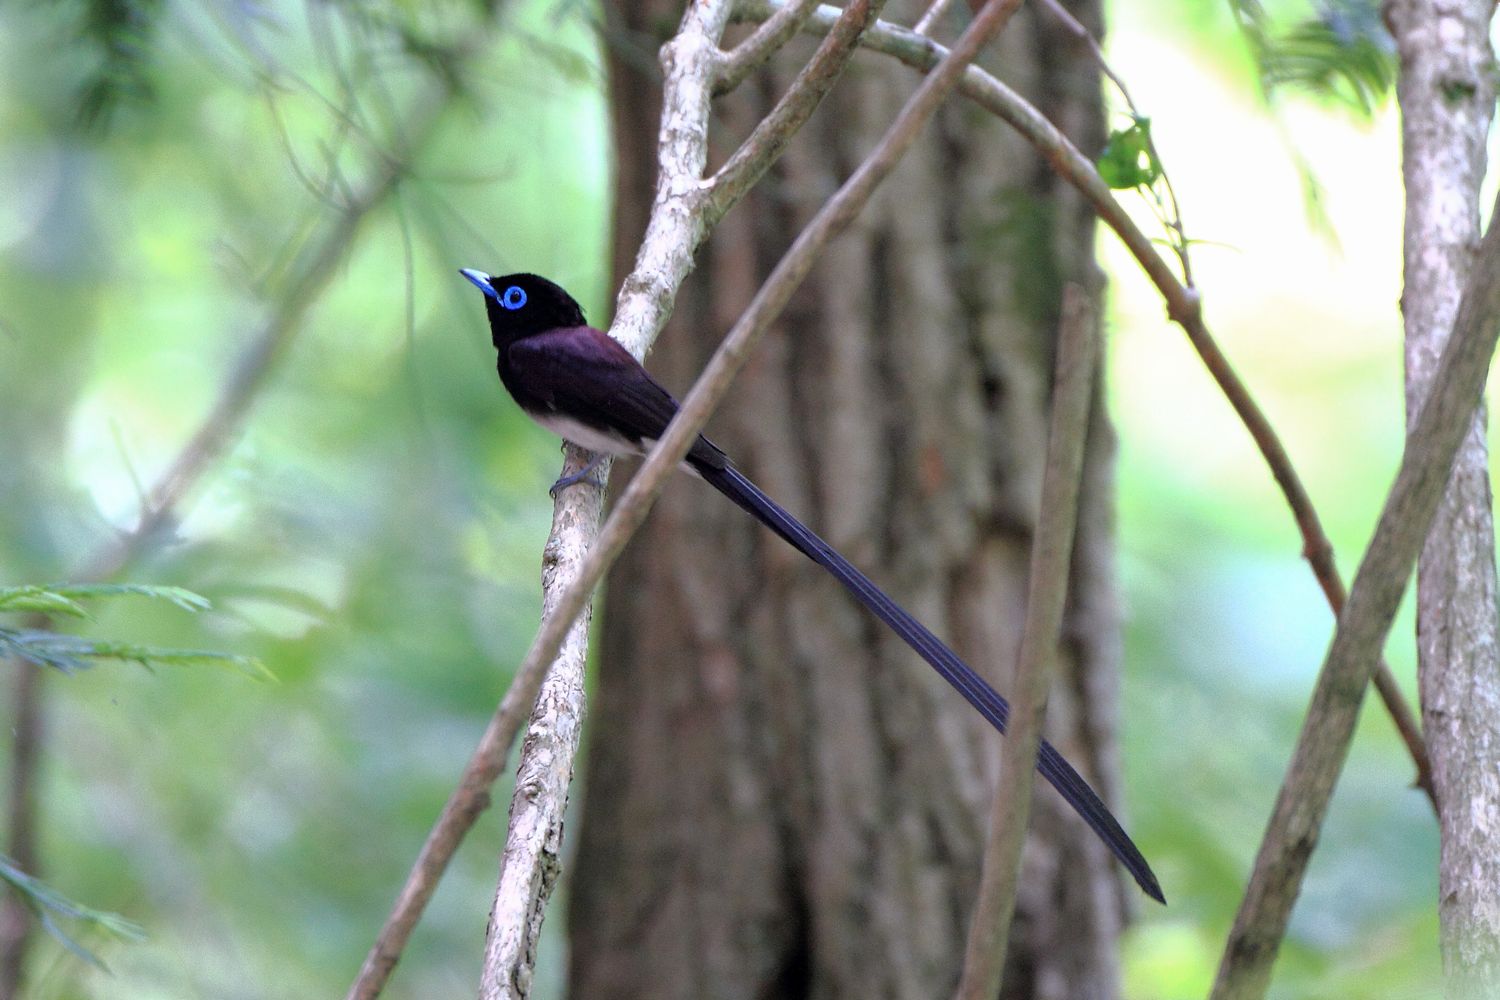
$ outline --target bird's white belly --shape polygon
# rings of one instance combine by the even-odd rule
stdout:
[[[530,414],[539,425],[572,443],[593,452],[614,455],[643,455],[657,443],[655,438],[644,439],[639,447],[625,440],[590,427],[567,417],[553,413],[544,415]],[[678,467],[696,477],[701,478],[700,472],[684,460]]]
[[[571,418],[554,413],[539,414],[533,413],[533,418],[538,424],[574,444],[591,451],[615,455],[643,455],[642,449],[624,439],[588,426]],[[648,448],[651,442],[646,442]]]

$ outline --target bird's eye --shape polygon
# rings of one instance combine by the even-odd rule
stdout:
[[[524,306],[527,300],[526,292],[521,287],[513,285],[508,287],[500,297],[499,302],[505,309],[514,311]]]

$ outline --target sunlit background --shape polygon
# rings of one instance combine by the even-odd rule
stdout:
[[[122,663],[49,679],[42,827],[43,875],[69,898],[137,920],[149,935],[138,943],[63,922],[109,969],[93,969],[51,940],[37,946],[35,997],[296,997],[338,995],[349,981],[534,627],[557,441],[526,423],[496,386],[479,300],[455,268],[534,269],[568,285],[598,322],[607,319],[608,153],[601,53],[590,6],[545,0],[516,4],[460,71],[452,105],[430,126],[444,68],[423,43],[484,37],[475,4],[395,5],[364,16],[334,5],[168,5],[150,36],[149,75],[94,109],[98,59],[74,4],[4,6],[0,22],[0,584],[64,580],[136,523],[143,494],[202,421],[250,347],[283,320],[295,325],[227,450],[125,578],[190,587],[215,603],[199,617],[144,599],[98,606],[88,634],[254,655],[276,672],[277,684],[204,665],[146,670]],[[1124,250],[1106,233],[1098,241],[1110,274],[1110,403],[1120,433],[1120,547],[1129,654],[1122,709],[1129,817],[1173,904],[1142,910],[1125,943],[1127,995],[1137,1000],[1205,995],[1332,624],[1287,510],[1253,446]],[[1351,576],[1395,469],[1401,439],[1399,131],[1389,99],[1368,119],[1342,105],[1281,93],[1268,108],[1226,3],[1112,3],[1109,55],[1152,127],[1184,208],[1210,324],[1285,439]],[[1436,996],[1436,825],[1387,717],[1370,704],[1278,967],[1273,995],[1284,999]],[[492,811],[461,853],[398,971],[392,996],[468,995],[474,988],[504,809]],[[418,149],[397,197],[374,210],[300,317],[298,280],[399,148]],[[565,945],[555,908],[542,949],[539,997],[559,995]],[[1388,660],[1415,702],[1409,617],[1398,623]]]

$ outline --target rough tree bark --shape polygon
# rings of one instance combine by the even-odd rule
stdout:
[[[1489,997],[1500,984],[1500,780],[1500,620],[1496,613],[1495,546],[1484,412],[1482,405],[1456,458],[1452,478],[1418,562],[1417,617],[1420,695],[1440,820],[1439,912],[1448,995],[1455,998]],[[1488,35],[1493,2],[1480,0],[1434,4],[1390,0],[1385,11],[1402,59],[1398,90],[1403,122],[1403,174],[1406,190],[1403,309],[1406,331],[1406,397],[1409,427],[1414,424],[1452,327],[1480,231],[1479,190],[1485,167],[1485,142],[1494,107],[1493,56]]]
[[[583,823],[570,897],[572,995],[589,998],[941,996],[955,987],[979,863],[997,747],[979,717],[819,571],[707,489],[686,480],[673,484],[609,581],[585,788]],[[743,374],[712,434],[759,483],[864,568],[1005,690],[1018,643],[1031,532],[1038,502],[1054,338],[1063,280],[1099,290],[1089,213],[1020,140],[956,102],[805,286]],[[794,234],[875,139],[917,82],[908,70],[860,58],[775,172],[721,224],[684,289],[651,367],[667,385],[682,391]],[[1123,909],[1121,883],[1101,849],[1046,790],[1039,793],[1007,977],[1007,997],[1112,997],[1117,989],[1114,945]],[[1112,439],[1102,415],[1091,432],[1060,683],[1049,708],[1049,736],[1108,793],[1114,788],[1114,688],[1119,652],[1112,565]],[[628,268],[649,204],[658,100],[649,57],[676,19],[679,3],[651,0],[616,6],[612,63],[618,166],[617,268]],[[1059,31],[1023,9],[991,61],[1087,149],[1098,149],[1103,127],[1096,66]],[[807,52],[799,47],[720,105],[726,132],[744,133]],[[912,23],[920,9],[893,2],[885,16]],[[1085,2],[1076,12],[1097,31],[1100,11]]]

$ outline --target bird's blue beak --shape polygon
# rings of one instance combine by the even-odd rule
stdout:
[[[497,293],[490,283],[490,275],[478,270],[464,268],[458,272],[476,286],[487,296],[498,301],[499,297]]]

